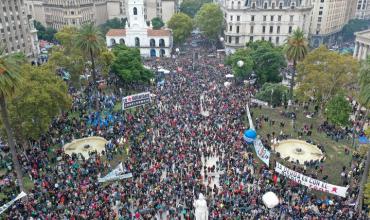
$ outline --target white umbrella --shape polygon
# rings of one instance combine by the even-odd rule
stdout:
[[[273,208],[277,206],[279,204],[279,200],[275,193],[271,192],[266,192],[268,193],[265,193],[262,197],[263,202],[265,206],[269,208]]]

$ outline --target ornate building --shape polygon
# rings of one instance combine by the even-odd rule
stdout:
[[[370,19],[370,0],[355,0],[357,1],[356,10],[356,18],[361,19]]]
[[[363,60],[367,58],[370,54],[370,29],[365,31],[357,32],[355,34],[356,38],[355,43],[355,48],[354,52],[353,57],[359,60]]]
[[[140,49],[140,52],[143,57],[170,57],[173,42],[172,37],[172,33],[170,29],[165,29],[155,30],[148,26],[146,21],[144,17],[144,4],[143,0],[128,0],[128,24],[126,29],[110,29],[106,35],[106,42],[108,47],[111,47],[117,44],[123,44],[129,47],[136,47]]]
[[[305,33],[309,34],[309,25],[312,7],[311,0],[228,0],[220,0],[219,3],[223,11],[226,27],[224,32],[225,38],[225,45],[226,53],[232,53],[235,49],[244,47],[246,43],[258,40],[264,40],[269,41],[276,45],[280,45],[284,44],[287,38],[294,30],[298,28],[302,29]]]

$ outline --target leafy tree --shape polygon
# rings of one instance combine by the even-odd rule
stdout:
[[[111,29],[124,29],[126,25],[127,19],[125,19],[113,18],[108,20],[103,24],[99,25],[99,28],[102,34],[105,36],[107,32]]]
[[[72,102],[71,98],[68,94],[68,90],[67,86],[63,80],[55,74],[55,70],[49,65],[44,65],[40,67],[34,67],[26,64],[22,69],[22,80],[19,87],[9,101],[8,107],[10,114],[10,120],[16,131],[17,131],[15,135],[18,142],[27,143],[28,139],[38,140],[42,134],[43,134],[48,130],[53,118],[71,106]]]
[[[251,56],[254,62],[254,71],[258,77],[258,84],[262,85],[266,82],[270,82],[274,83],[281,82],[282,79],[280,75],[280,70],[287,65],[283,53],[282,48],[274,46],[271,42],[265,41],[257,41],[255,42],[251,42],[247,44],[247,48],[251,49]]]
[[[298,83],[297,96],[300,99],[314,98],[318,103],[325,104],[333,97],[340,92],[344,91],[348,91],[355,86],[354,85],[357,80],[358,66],[358,62],[351,57],[353,56],[343,55],[328,50],[325,46],[322,46],[309,53],[303,61],[298,64],[297,69],[298,70],[297,79]]]
[[[173,33],[174,41],[176,43],[180,43],[184,42],[186,38],[190,35],[193,28],[193,24],[192,20],[189,16],[181,12],[179,13],[174,14],[168,22],[168,27],[172,29]]]
[[[202,6],[205,3],[209,3],[213,1],[209,0],[185,0],[181,3],[180,8],[180,10],[181,12],[186,14],[193,18]]]
[[[358,83],[360,87],[359,94],[359,102],[368,109],[370,108],[370,57],[369,57],[361,63],[361,67],[359,73],[359,78]]]
[[[295,79],[296,69],[297,62],[299,62],[303,60],[306,56],[308,52],[308,45],[307,40],[304,36],[304,34],[303,30],[299,29],[294,30],[291,36],[288,37],[287,43],[285,47],[285,53],[288,60],[293,61],[293,67],[294,69],[291,77],[290,88],[290,99],[292,99],[293,95],[293,90],[295,82],[294,79]]]
[[[342,94],[337,94],[327,103],[326,110],[325,112],[329,121],[334,124],[336,125],[343,126],[347,125],[349,121],[349,117],[352,109],[350,104]]]
[[[26,61],[17,59],[20,57],[8,56],[4,56],[4,47],[0,52],[0,112],[2,124],[6,131],[8,144],[9,146],[19,186],[21,191],[25,191],[23,180],[23,176],[22,172],[21,167],[18,160],[16,147],[13,129],[11,125],[7,106],[7,102],[14,93],[16,89],[20,84],[21,78],[19,66]]]
[[[56,33],[55,37],[57,41],[61,44],[68,54],[72,49],[76,48],[75,47],[75,42],[77,37],[78,31],[79,30],[75,27],[69,26],[64,26],[61,30]]]
[[[352,20],[350,20],[343,28],[341,33],[344,41],[352,41],[356,38],[355,37],[354,33],[357,32],[368,29],[370,25],[370,20],[354,19]]]
[[[239,49],[233,54],[227,57],[225,61],[226,64],[231,66],[233,70],[234,76],[240,79],[244,79],[251,75],[251,74],[253,70],[254,66],[253,60],[251,56],[251,51],[248,49]],[[238,65],[238,61],[243,61],[243,66],[239,67]]]
[[[99,55],[101,51],[104,46],[104,41],[101,35],[101,33],[92,23],[88,24],[86,24],[81,27],[78,32],[76,40],[76,46],[87,56],[88,56],[91,62],[92,77],[93,81],[93,85],[96,93],[98,88],[95,64],[95,58]],[[99,105],[99,101],[97,97],[96,99],[96,108],[98,111]]]
[[[216,40],[221,32],[223,27],[223,14],[219,6],[219,5],[212,3],[208,3],[203,5],[197,13],[195,17],[195,23],[196,25],[204,34],[206,36],[212,40]]]
[[[116,45],[113,49],[113,53],[115,57],[114,61],[111,67],[112,72],[118,75],[125,83],[138,82],[148,82],[154,77],[153,73],[145,68],[142,64],[140,53],[139,49],[135,48],[129,48],[123,45]]]
[[[151,20],[151,21],[153,29],[157,30],[161,29],[164,25],[164,23],[162,19],[158,17],[156,17]]]
[[[54,36],[57,32],[56,30],[50,27],[46,28],[39,22],[35,20],[34,23],[34,25],[37,31],[38,39],[45,40],[50,42],[54,40],[55,39]]]
[[[283,85],[279,84],[269,83],[265,83],[262,87],[260,91],[256,94],[256,97],[261,100],[265,101],[271,104],[271,105],[278,106],[285,102],[288,96],[288,88]]]

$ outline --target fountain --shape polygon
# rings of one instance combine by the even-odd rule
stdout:
[[[90,137],[79,139],[73,140],[73,141],[63,146],[64,152],[69,155],[72,155],[73,153],[77,154],[81,153],[86,159],[89,158],[89,152],[95,151],[100,154],[101,152],[105,150],[105,146],[107,142],[104,138],[95,136],[91,137]]]

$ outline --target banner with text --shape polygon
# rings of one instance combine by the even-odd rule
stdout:
[[[122,161],[118,166],[104,177],[102,178],[98,178],[98,182],[103,182],[116,180],[130,178],[132,177],[132,173],[128,173],[124,174],[124,172],[125,172],[123,168]]]
[[[0,214],[1,214],[11,206],[18,200],[22,198],[27,195],[26,193],[22,191],[17,197],[7,203],[0,207]]]
[[[135,107],[150,103],[151,99],[150,94],[150,92],[144,92],[146,93],[141,93],[124,97],[122,100],[122,110],[124,110]]]
[[[308,187],[315,190],[321,191],[343,197],[346,197],[346,193],[348,189],[348,187],[346,187],[338,186],[327,183],[321,181],[304,175],[288,168],[277,162],[276,163],[275,171],[280,174],[300,184]]]
[[[263,145],[260,139],[257,138],[254,142],[254,147],[257,155],[269,168],[270,151],[267,150]]]

